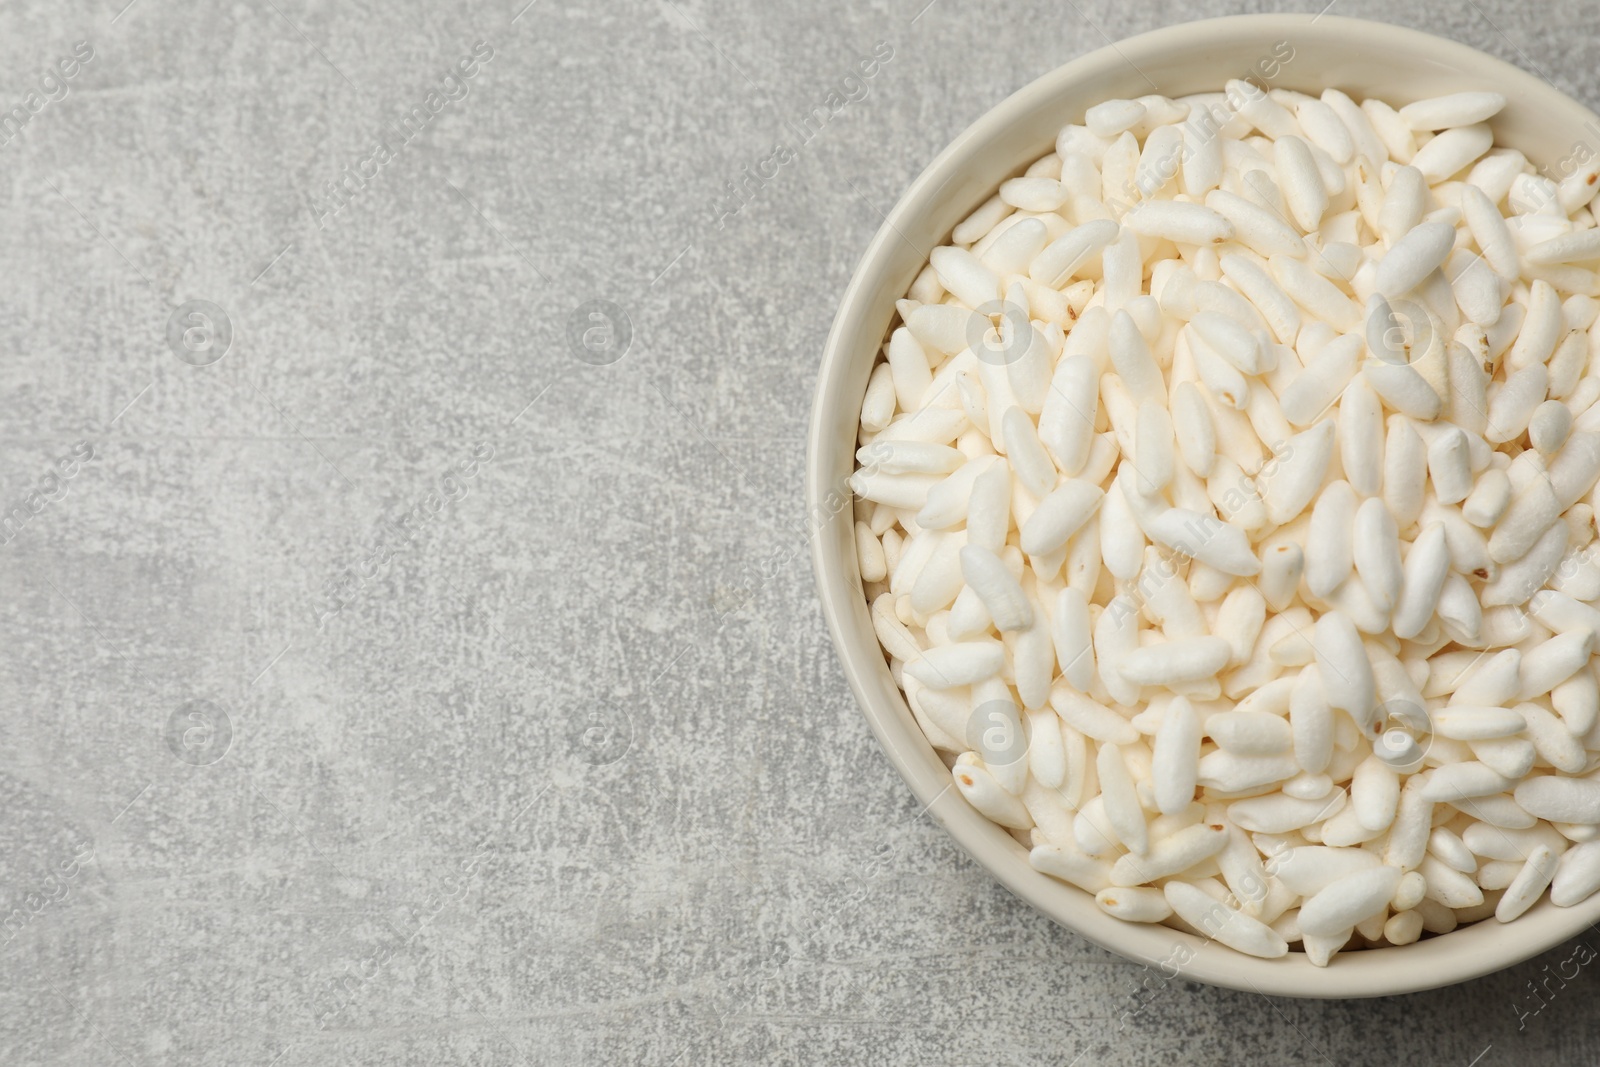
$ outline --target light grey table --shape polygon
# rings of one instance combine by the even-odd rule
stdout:
[[[1077,54],[1168,21],[1234,12],[1234,4],[1125,5],[886,0],[866,5],[700,0],[618,3],[253,0],[15,0],[0,10],[0,333],[5,453],[0,475],[0,726],[0,1063],[110,1064],[811,1063],[889,1064],[1591,1062],[1600,1052],[1593,953],[1576,942],[1507,973],[1444,991],[1384,1002],[1302,1003],[1168,982],[1056,928],[1003,893],[929,823],[873,744],[844,684],[816,608],[802,524],[803,433],[817,358],[839,291],[896,193],[966,124],[1019,86]],[[1390,19],[1473,43],[1600,104],[1593,5],[1440,0],[1423,5],[1341,1],[1335,13]],[[748,204],[727,196],[747,170],[769,174]],[[850,77],[880,41],[893,52],[868,80]]]

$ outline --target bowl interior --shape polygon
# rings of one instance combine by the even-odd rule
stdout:
[[[1053,919],[1111,950],[1175,976],[1243,990],[1309,997],[1387,996],[1449,984],[1501,969],[1556,945],[1600,919],[1600,894],[1575,908],[1557,909],[1546,898],[1512,925],[1484,922],[1404,947],[1344,952],[1326,969],[1315,968],[1297,951],[1280,960],[1259,960],[1165,927],[1125,923],[1101,913],[1089,894],[1032,870],[1023,846],[971,808],[951,785],[950,772],[917,727],[883,660],[869,619],[855,555],[849,478],[865,384],[901,297],[936,246],[1003,181],[1051,150],[1059,128],[1102,100],[1157,92],[1170,96],[1221,89],[1228,78],[1247,78],[1316,95],[1328,87],[1400,104],[1457,90],[1495,89],[1510,103],[1493,122],[1499,144],[1519,149],[1555,178],[1580,151],[1600,151],[1600,118],[1537,77],[1461,44],[1391,25],[1343,18],[1269,15],[1232,17],[1180,25],[1131,38],[1068,63],[1014,94],[962,133],[911,186],[874,237],[845,294],[824,352],[810,430],[806,496],[813,527],[812,554],[823,609],[854,693],[885,752],[933,817],[1004,885]]]

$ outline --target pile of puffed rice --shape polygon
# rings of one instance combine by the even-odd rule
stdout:
[[[1393,107],[1330,90],[1314,97],[1230,81],[1224,93],[1105,101],[961,224],[912,285],[864,395],[854,488],[858,560],[877,634],[915,717],[969,803],[1029,847],[1033,867],[1088,891],[1111,916],[1176,926],[1258,957],[1282,956],[1296,943],[1320,966],[1343,947],[1408,943],[1491,915],[1510,922],[1544,895],[1567,907],[1600,889],[1600,695],[1593,663],[1600,621],[1595,484],[1600,475],[1600,364],[1596,364],[1600,234],[1592,208],[1600,154],[1548,178],[1517,150],[1496,147],[1488,122],[1506,103],[1496,92],[1469,92]]]

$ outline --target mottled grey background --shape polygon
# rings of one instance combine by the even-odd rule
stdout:
[[[839,292],[896,193],[964,126],[1013,90],[1075,55],[1172,20],[1237,12],[1236,4],[847,2],[412,0],[13,0],[0,9],[0,107],[29,119],[0,149],[0,382],[4,389],[0,627],[0,1061],[8,1064],[613,1064],[1521,1063],[1595,1060],[1600,972],[1575,943],[1507,973],[1445,991],[1375,1003],[1294,1002],[1168,982],[1056,928],[1007,896],[923,818],[858,717],[822,628],[801,533],[803,433],[819,353]],[[1534,70],[1591,105],[1600,103],[1593,4],[1339,2],[1337,9],[1449,35]],[[726,217],[723,184],[756,167],[880,40],[895,56],[748,206]],[[336,213],[326,189],[482,40],[494,57]],[[168,319],[191,299],[218,305],[233,329],[229,349],[168,345]],[[81,40],[95,51],[55,100],[26,97]],[[588,301],[615,304],[608,340]]]

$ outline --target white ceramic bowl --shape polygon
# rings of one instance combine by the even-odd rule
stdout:
[[[1295,52],[1270,84],[1315,94],[1332,85],[1360,98],[1373,95],[1395,105],[1463,89],[1495,89],[1510,101],[1493,123],[1498,143],[1519,149],[1537,164],[1558,165],[1578,142],[1600,146],[1600,118],[1537,77],[1458,43],[1387,24],[1332,17],[1266,15],[1223,18],[1171,27],[1129,39],[1066,64],[1015,93],[963,132],[911,185],[873,239],[842,299],[822,360],[809,435],[806,499],[817,530],[811,547],[822,607],[854,693],[885,752],[919,799],[960,845],[1006,887],[1060,924],[1125,957],[1190,979],[1248,991],[1331,998],[1393,995],[1451,984],[1493,972],[1552,948],[1600,919],[1600,893],[1578,907],[1559,909],[1545,899],[1511,925],[1488,920],[1410,946],[1343,952],[1325,969],[1315,968],[1298,951],[1278,960],[1257,959],[1163,926],[1125,923],[1100,912],[1090,895],[1031,869],[1024,847],[965,803],[944,764],[921,733],[887,668],[870,622],[854,548],[851,497],[845,482],[853,469],[859,410],[871,368],[895,313],[894,307],[935,247],[1003,182],[1052,149],[1057,131],[1098,101],[1158,91],[1170,96],[1221,89],[1226,79],[1250,76],[1283,40]]]

